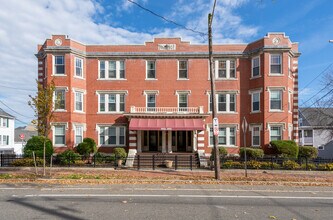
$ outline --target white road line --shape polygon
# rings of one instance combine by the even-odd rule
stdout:
[[[30,194],[28,195],[23,196],[26,197],[61,197],[65,198],[80,197],[86,197],[84,198],[91,197],[169,197],[190,198],[231,198],[252,199],[291,199],[322,200],[333,200],[333,197],[315,197],[299,196],[293,197],[295,196],[254,196],[246,195],[242,196],[238,195],[153,195],[131,194]]]

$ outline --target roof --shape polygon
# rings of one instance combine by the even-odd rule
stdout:
[[[302,117],[302,126],[321,127],[333,127],[333,108],[299,108],[299,112],[300,120]]]
[[[1,117],[10,118],[14,119],[15,117],[6,112],[2,109],[0,107],[0,115]]]
[[[37,136],[38,134],[37,130],[35,129],[37,128],[32,125],[29,125],[25,127],[19,127],[15,128],[15,136],[14,141],[17,142],[22,142],[22,141],[19,136],[20,134],[24,134],[25,138],[24,136],[24,141],[26,142],[28,140],[33,136]]]

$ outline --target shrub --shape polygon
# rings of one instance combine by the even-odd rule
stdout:
[[[222,162],[221,167],[225,169],[232,168],[239,169],[244,168],[244,165],[241,163],[237,161],[227,161],[223,163]]]
[[[115,161],[115,155],[113,154],[109,154],[98,152],[96,153],[95,153],[94,157],[95,157],[94,159],[96,163],[97,164],[110,163],[114,161]]]
[[[34,136],[28,140],[23,150],[24,157],[32,157],[33,153],[32,153],[34,150],[36,157],[43,158],[44,141],[44,137],[40,136]],[[46,157],[50,157],[53,153],[53,148],[52,143],[50,139],[46,138],[46,143],[45,145],[46,149],[45,154],[46,152]]]
[[[264,151],[262,149],[258,148],[246,148],[247,159],[248,158],[250,159],[263,158],[264,154]],[[240,149],[240,155],[243,159],[244,158],[244,154],[245,148],[243,147],[241,148]]]
[[[320,170],[333,171],[333,163],[326,163],[322,164],[318,164],[318,170]]]
[[[282,167],[286,169],[291,170],[299,169],[300,167],[300,166],[297,162],[290,160],[286,160],[288,161],[284,161],[282,164]]]
[[[124,148],[115,148],[114,147],[113,152],[115,155],[116,159],[125,160],[127,156],[127,154]]]
[[[79,154],[84,155],[89,155],[91,153],[95,153],[97,151],[96,142],[95,143],[94,139],[90,138],[84,138],[82,143],[79,144],[76,148],[76,150]]]
[[[317,157],[318,155],[318,149],[312,146],[299,146],[299,152],[298,157],[301,158],[305,158],[312,159]]]
[[[81,159],[80,155],[76,153],[72,150],[69,149],[57,155],[57,159],[58,161],[61,165],[65,165],[69,164],[69,161],[72,165],[73,164],[77,163],[75,162]]]
[[[310,164],[309,162],[307,167],[306,164],[302,164],[301,166],[301,170],[302,169],[306,170],[308,167],[308,170],[316,170],[316,168],[317,168],[315,164],[311,163]]]
[[[277,140],[275,141],[271,141],[270,143],[279,156],[286,158],[297,158],[299,149],[295,142],[290,140]]]
[[[11,162],[12,167],[13,166],[20,167],[30,167],[34,166],[34,160],[30,158],[24,158],[20,159],[17,159]],[[38,166],[42,166],[43,162],[43,159],[36,158],[36,165]]]
[[[262,162],[254,161],[256,160],[250,160],[252,161],[248,161],[247,164],[247,168],[254,169],[260,169],[262,166]]]
[[[219,148],[219,153],[220,157],[225,157],[228,153],[225,147],[219,147],[218,150]],[[210,160],[213,161],[215,156],[214,147],[211,152]]]

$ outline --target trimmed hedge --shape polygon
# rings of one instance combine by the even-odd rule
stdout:
[[[12,166],[19,167],[33,167],[34,165],[34,160],[30,158],[24,158],[20,159],[17,159],[12,162],[11,163]],[[36,159],[36,165],[38,166],[42,166],[43,164],[43,159],[37,158]]]
[[[72,150],[69,149],[57,155],[57,159],[58,161],[61,165],[65,165],[69,164],[69,161],[71,164],[75,164],[76,162],[81,163],[77,161],[80,161],[81,157],[80,155],[76,153]]]
[[[298,156],[299,148],[295,142],[290,140],[277,140],[275,141],[271,141],[270,143],[273,148],[280,157],[287,158],[297,158]]]
[[[125,160],[127,156],[126,150],[123,148],[115,148],[114,147],[113,152],[115,155],[116,159],[118,159]]]
[[[89,155],[91,153],[95,153],[97,151],[96,142],[95,143],[94,139],[90,138],[84,138],[82,143],[78,144],[77,148],[76,146],[76,151],[81,155]]]
[[[228,153],[225,147],[219,147],[218,150],[219,148],[219,153],[220,157],[225,157]],[[213,161],[215,156],[214,147],[211,152],[210,160]]]
[[[263,158],[264,154],[264,151],[262,149],[258,148],[246,148],[246,150],[247,158],[252,159],[250,158],[254,159],[259,158]],[[243,158],[244,158],[244,151],[245,151],[244,147],[241,147],[240,150],[240,157]]]
[[[32,157],[33,153],[32,152],[34,151],[36,157],[43,158],[44,141],[44,137],[40,136],[34,136],[28,140],[25,147],[23,149],[23,153],[24,157]],[[53,148],[52,143],[50,139],[46,138],[46,142],[45,145],[46,149],[45,154],[46,152],[46,157],[50,157],[53,153]]]
[[[301,158],[313,159],[317,157],[318,155],[318,149],[312,146],[299,146],[299,152],[298,157]]]

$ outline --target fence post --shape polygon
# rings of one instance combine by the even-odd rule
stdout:
[[[155,154],[152,155],[153,161],[153,170],[155,170]]]
[[[308,158],[306,156],[305,160],[306,158],[306,170],[310,170],[308,168]]]
[[[71,155],[69,153],[68,158],[68,167],[70,167],[71,159]]]
[[[138,162],[137,169],[140,170],[140,155],[137,155],[137,160]]]
[[[94,167],[96,167],[96,157],[94,153],[93,158]]]
[[[175,170],[179,169],[178,168],[178,155],[175,155]]]
[[[192,161],[193,157],[192,159],[193,155],[190,155],[190,169],[192,172]]]
[[[0,166],[3,167],[3,154],[0,154],[0,161],[1,165]]]
[[[271,169],[272,171],[274,167],[273,164],[273,157],[271,155]]]

